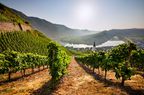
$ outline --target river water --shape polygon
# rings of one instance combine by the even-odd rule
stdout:
[[[101,44],[96,46],[96,48],[104,47],[115,46],[125,43],[124,41],[120,40],[114,41],[110,40],[108,41],[107,41]],[[63,43],[61,44],[65,47],[79,48],[89,48],[93,47],[93,45],[81,44],[77,44],[67,43]]]

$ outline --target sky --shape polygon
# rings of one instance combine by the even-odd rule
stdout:
[[[0,0],[0,2],[4,4],[9,7],[13,8],[20,11],[29,16],[38,17],[44,19],[53,23],[66,25],[68,27],[76,29],[85,29],[99,31],[103,30],[118,29],[138,28],[144,28],[144,0]]]

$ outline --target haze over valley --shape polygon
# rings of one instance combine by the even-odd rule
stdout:
[[[144,95],[144,0],[0,0],[0,95]]]
[[[60,42],[78,44],[86,44],[93,45],[94,41],[96,44],[97,45],[99,45],[106,42],[110,40],[114,37],[117,36],[119,40],[125,41],[129,39],[130,40],[141,46],[142,46],[143,42],[144,28],[144,24],[140,21],[140,23],[137,23],[134,19],[136,19],[139,17],[139,19],[142,19],[144,19],[144,18],[139,15],[144,13],[143,12],[137,8],[136,9],[141,14],[137,14],[137,16],[130,16],[127,14],[125,14],[125,18],[121,17],[115,18],[116,14],[114,14],[114,18],[110,18],[111,20],[111,22],[109,23],[102,23],[93,16],[98,17],[101,12],[99,11],[100,6],[95,6],[99,3],[101,4],[102,2],[97,2],[94,0],[90,0],[88,3],[88,0],[82,0],[84,1],[79,0],[79,8],[77,4],[76,5],[75,8],[78,8],[74,15],[72,15],[71,19],[74,19],[73,21],[76,22],[77,20],[77,27],[70,28],[68,26],[73,27],[68,24],[73,23],[72,21],[68,23],[67,25],[59,24],[55,24],[56,22],[55,20],[54,23],[52,21],[48,20],[49,16],[45,19],[46,18],[36,17],[39,15],[28,16],[18,10],[14,9],[12,9],[13,11],[27,21],[29,21],[32,27],[40,31],[52,39],[57,41]],[[96,27],[97,27],[101,24],[106,24],[102,26],[99,27],[103,27],[107,24],[107,26],[112,24],[115,19],[118,22],[115,24],[113,24],[113,28],[104,28],[106,29],[93,28]],[[95,26],[92,28],[86,29],[88,27],[79,28],[78,27],[79,26],[91,25],[92,24],[95,23]],[[132,7],[131,4],[127,5],[128,6],[134,8],[138,6],[142,6],[141,2],[142,1],[138,2]],[[107,7],[105,5],[103,9],[100,10],[105,10],[110,12],[111,7]],[[27,12],[30,10],[21,9],[23,8],[18,7],[19,9],[24,10],[28,15],[35,12],[28,13]],[[133,22],[133,23],[129,24],[128,19],[133,17],[134,18],[133,20],[130,21]],[[14,6],[5,1],[4,3],[5,3],[13,7],[15,7]],[[117,8],[121,7],[119,6],[124,4],[123,3],[119,3],[117,7]],[[108,16],[112,16],[110,14],[106,14],[106,18],[109,19]],[[120,15],[119,11],[113,10],[113,12],[115,12],[119,14]],[[64,21],[69,18],[67,18],[66,19],[64,15],[61,19],[65,19]],[[76,4],[75,3],[69,2],[66,3],[71,4]],[[59,15],[56,13],[57,15],[55,16],[59,18]],[[135,23],[136,26],[134,27],[133,28],[133,24]],[[65,2],[60,2],[60,4],[63,4]],[[120,27],[115,27],[115,25],[120,25],[118,26]],[[69,12],[72,11],[72,12],[75,10],[69,10]],[[32,6],[27,6],[30,8],[32,8]],[[121,9],[122,10],[124,10],[125,7]],[[105,17],[102,17],[98,19],[101,19]],[[77,13],[77,17],[75,20],[76,15]],[[22,2],[18,2],[21,4],[22,4]],[[127,12],[131,12],[126,10],[125,10]],[[118,23],[123,24],[121,25],[118,24]],[[106,8],[110,8],[108,9],[104,9]],[[41,8],[37,9],[40,10]],[[108,5],[110,5],[109,2]],[[62,10],[61,7],[60,10]],[[67,9],[66,13],[68,11]],[[52,12],[50,11],[49,11],[50,13]],[[133,14],[135,12],[134,10]],[[120,21],[124,20],[123,21],[123,22]],[[127,25],[124,24],[128,23],[127,24]],[[73,6],[68,6],[71,7]],[[117,6],[112,6],[115,7]],[[46,13],[45,16],[47,13],[46,11]],[[124,21],[125,19],[125,23]],[[142,24],[138,26],[140,24]],[[126,30],[125,28],[126,26]]]
[[[13,9],[14,12],[19,15],[24,19],[30,22],[33,28],[34,28],[40,31],[52,39],[53,39],[59,42],[78,44],[86,44],[93,45],[94,41],[96,44],[97,45],[99,45],[108,41],[109,40],[110,40],[116,36],[119,40],[126,41],[126,39],[128,39],[134,41],[136,43],[142,42],[144,37],[144,29],[140,28],[142,29],[133,28],[129,29],[115,29],[100,31],[94,31],[83,29],[84,30],[78,29],[73,29],[66,26],[65,25],[55,24],[46,20],[36,17],[31,17],[27,16],[23,13],[19,11]],[[143,46],[142,44],[141,46]]]

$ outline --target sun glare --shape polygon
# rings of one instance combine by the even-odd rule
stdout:
[[[82,4],[78,6],[77,7],[75,10],[75,12],[76,10],[75,15],[77,19],[78,20],[82,22],[86,22],[91,20],[94,14],[94,11],[93,6],[91,6],[87,4]]]

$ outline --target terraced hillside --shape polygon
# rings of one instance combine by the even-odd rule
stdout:
[[[21,31],[16,31],[18,32],[14,31],[16,32],[10,32],[2,33],[1,31],[0,38],[0,51],[3,51],[8,49],[21,52],[28,52],[40,54],[45,55],[47,54],[47,46],[49,42],[50,41],[51,41],[50,39],[45,37],[44,35],[37,31],[25,31],[27,32]]]

